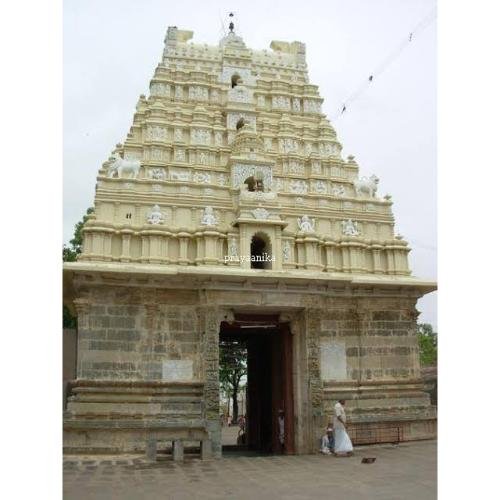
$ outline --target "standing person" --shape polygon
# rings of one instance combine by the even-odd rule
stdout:
[[[279,432],[279,440],[281,447],[282,451],[284,450],[284,446],[285,428],[285,417],[284,412],[283,410],[279,410],[278,420]]]
[[[339,400],[334,407],[334,416],[335,444],[334,451],[336,456],[351,456],[353,451],[352,443],[346,431],[346,416],[344,407],[345,405],[345,400]]]

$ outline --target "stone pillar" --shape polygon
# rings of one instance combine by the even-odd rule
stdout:
[[[188,248],[189,236],[191,236],[187,233],[180,233],[178,234],[179,240],[179,257],[178,261],[179,265],[186,265],[189,263],[188,256]]]
[[[150,253],[150,249],[149,238],[148,236],[142,235],[141,238],[142,242],[141,261],[145,263],[148,262]]]
[[[195,236],[196,236],[196,254],[195,263],[199,265],[203,263],[204,255],[205,255],[203,242],[204,242],[203,238],[203,234],[201,232],[197,232]]]
[[[156,461],[157,451],[157,444],[156,439],[152,438],[149,438],[146,444],[146,456],[148,460],[152,461]]]
[[[367,373],[365,366],[364,360],[366,356],[364,353],[364,347],[366,343],[367,333],[369,329],[369,324],[371,316],[371,312],[357,305],[357,309],[353,313],[353,319],[355,320],[356,324],[355,328],[358,339],[358,369],[357,367],[358,375],[357,377],[358,383],[362,383],[362,381],[367,380]]]
[[[381,260],[381,254],[382,246],[380,245],[374,245],[372,246],[373,266],[373,270],[374,274],[382,274],[383,270]]]
[[[212,306],[199,307],[198,314],[202,337],[202,348],[203,368],[205,381],[204,396],[204,410],[207,429],[212,445],[212,452],[215,458],[219,458],[222,456],[221,433],[219,410],[219,330],[220,326],[217,308]]]
[[[204,232],[205,252],[205,256],[202,262],[206,265],[215,265],[219,263],[219,259],[217,253],[217,242],[219,237],[219,233],[215,231],[206,230]]]
[[[203,460],[208,459],[212,457],[212,444],[210,440],[206,439],[201,441],[201,459]]]
[[[317,238],[308,236],[304,238],[305,256],[305,269],[314,269],[321,270],[323,267],[319,260],[318,249],[318,245],[319,241]]]
[[[126,231],[128,232],[122,232],[122,249],[120,259],[123,262],[129,262],[130,260],[130,252],[131,230],[130,232]]]
[[[81,364],[79,344],[81,341],[88,333],[90,326],[90,302],[87,298],[81,297],[82,298],[77,298],[73,301],[74,303],[77,314],[77,372],[76,374],[77,378],[81,378],[82,374],[82,369]]]
[[[103,258],[106,262],[112,260],[112,232],[108,232],[103,235],[104,239]]]
[[[160,237],[156,234],[151,234],[149,235],[150,247],[150,255],[149,262],[152,263],[160,263],[161,261],[159,257],[160,257]]]
[[[178,439],[173,441],[172,445],[172,449],[173,457],[174,462],[182,462],[184,459],[184,445],[182,439]]]
[[[351,265],[349,243],[345,242],[344,242],[340,244],[342,255],[342,270],[345,272],[350,272],[351,268]]]
[[[394,257],[394,253],[392,249],[392,247],[386,247],[387,267],[387,273],[390,274],[394,274],[395,270]]]
[[[309,393],[311,412],[311,425],[309,441],[311,448],[310,452],[313,452],[323,433],[325,424],[323,400],[323,387],[320,370],[320,341],[321,319],[322,309],[311,306],[307,308],[305,312],[305,325],[308,379],[309,381]]]

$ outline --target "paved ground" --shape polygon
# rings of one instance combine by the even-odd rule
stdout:
[[[301,500],[316,499],[362,500],[432,500],[436,498],[436,441],[426,441],[406,444],[356,448],[354,457],[346,458],[318,455],[299,456],[225,457],[219,460],[202,461],[196,458],[187,458],[183,464],[174,464],[169,458],[151,465],[141,458],[131,456],[108,459],[65,457],[64,466],[64,500],[140,500],[161,499],[174,500],[195,499],[262,500],[273,499]],[[361,464],[361,457],[377,457],[374,464]]]

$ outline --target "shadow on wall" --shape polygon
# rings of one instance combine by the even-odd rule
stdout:
[[[430,395],[431,403],[432,405],[437,406],[437,387],[438,383],[437,378],[437,369],[436,365],[431,367],[421,367],[421,374],[424,384],[424,391]]]
[[[70,382],[76,378],[77,339],[77,329],[69,329],[65,328],[63,331],[63,410],[66,410],[67,400],[71,389]]]

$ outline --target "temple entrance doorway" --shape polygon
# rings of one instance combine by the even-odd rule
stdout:
[[[262,315],[236,314],[233,322],[222,322],[219,337],[219,367],[222,436],[223,454],[291,454],[295,453],[294,442],[294,415],[292,369],[292,338],[288,323],[280,323],[277,315]],[[240,378],[239,389],[235,391],[238,376]],[[232,375],[233,382],[227,383]]]

